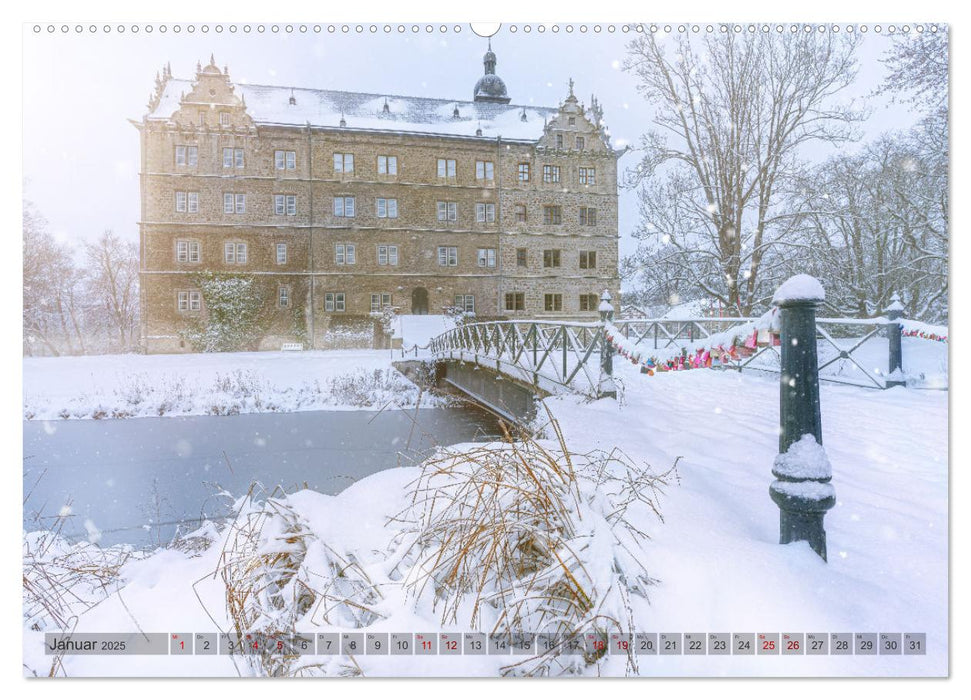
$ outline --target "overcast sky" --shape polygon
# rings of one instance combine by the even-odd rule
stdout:
[[[137,132],[127,119],[141,120],[158,70],[169,61],[175,78],[193,78],[197,60],[206,64],[212,52],[219,66],[228,65],[233,81],[470,100],[487,44],[464,24],[460,33],[424,30],[384,33],[382,24],[374,35],[365,24],[363,33],[321,30],[287,34],[282,24],[278,33],[237,32],[201,33],[198,24],[195,33],[125,33],[37,34],[25,26],[24,53],[24,189],[60,239],[79,241],[92,239],[108,228],[131,240],[137,240],[139,154]],[[492,39],[498,59],[497,74],[504,79],[513,103],[555,106],[566,96],[568,79],[575,79],[577,96],[587,104],[592,92],[600,99],[615,147],[634,142],[650,125],[651,108],[638,96],[634,77],[620,69],[631,34],[589,28],[586,33],[549,30],[511,33],[507,24]],[[864,127],[866,139],[886,131],[909,127],[918,117],[903,106],[867,96],[882,80],[885,68],[879,62],[890,41],[870,32],[859,47],[860,72],[851,96],[865,100],[873,112]],[[634,251],[629,232],[637,222],[633,193],[622,191],[620,213],[621,253]],[[631,152],[620,161],[621,169],[635,165],[637,155]]]

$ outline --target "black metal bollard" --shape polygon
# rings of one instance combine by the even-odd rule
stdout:
[[[822,446],[815,316],[817,304],[824,299],[822,288],[816,280],[806,275],[798,275],[782,285],[773,300],[780,310],[781,332],[780,428],[779,451],[772,472],[777,479],[770,487],[770,496],[780,509],[780,544],[806,540],[815,552],[826,561],[826,535],[823,522],[825,514],[835,503],[835,491],[830,483],[831,471]],[[803,440],[808,435],[816,442]]]
[[[601,370],[598,391],[598,397],[616,398],[617,394],[615,385],[612,378],[612,366],[613,348],[606,336],[606,324],[613,321],[614,309],[610,302],[612,297],[606,288],[601,296],[601,301],[599,308],[602,328],[601,329],[602,338],[601,351]]]
[[[889,376],[885,383],[886,388],[905,385],[902,368],[902,326],[898,323],[889,323],[887,327],[889,351]],[[902,317],[904,308],[896,292],[891,299],[891,303],[885,311],[888,321],[896,321]]]

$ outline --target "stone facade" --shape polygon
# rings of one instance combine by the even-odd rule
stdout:
[[[141,278],[143,341],[147,352],[192,351],[183,334],[187,326],[206,317],[206,303],[199,293],[197,272],[258,277],[268,320],[259,349],[277,349],[287,341],[318,348],[371,340],[366,330],[373,308],[389,303],[403,313],[438,313],[459,303],[478,317],[596,319],[594,300],[606,288],[618,299],[617,152],[610,147],[596,101],[587,110],[571,92],[558,109],[511,105],[501,92],[468,102],[387,96],[381,105],[380,96],[237,84],[211,61],[190,81],[174,80],[168,67],[158,79],[147,116],[135,123],[141,137]],[[495,67],[495,54],[486,54],[486,75]]]

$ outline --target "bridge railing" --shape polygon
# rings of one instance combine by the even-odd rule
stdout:
[[[604,337],[602,323],[536,321],[503,321],[468,323],[456,327],[432,339],[429,344],[429,351],[438,357],[472,362],[494,368],[498,371],[543,390],[552,392],[565,388],[593,396],[597,396],[600,377],[600,355]]]
[[[895,333],[899,339],[901,321],[896,318],[878,317],[869,319],[845,318],[816,318],[817,351],[819,360],[819,380],[883,389],[903,383],[900,377],[894,374],[894,366],[903,358],[893,358]],[[690,353],[717,334],[722,334],[758,320],[744,317],[699,317],[701,318],[618,320],[613,324],[632,344],[658,350],[661,357],[683,350]],[[740,370],[754,370],[777,373],[781,372],[781,354],[776,337],[763,333],[757,337],[757,341],[746,346],[740,336],[737,357],[729,357],[720,367]]]

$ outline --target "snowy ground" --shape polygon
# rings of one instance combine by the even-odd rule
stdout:
[[[618,447],[663,472],[680,456],[678,483],[671,484],[661,502],[664,524],[647,519],[640,523],[650,535],[643,562],[659,583],[650,589],[650,604],[636,606],[635,628],[644,632],[926,632],[927,656],[709,656],[639,657],[641,675],[929,676],[948,673],[948,392],[899,388],[882,391],[824,384],[821,388],[825,448],[832,464],[838,503],[826,518],[830,561],[824,564],[805,544],[778,546],[778,510],[769,498],[770,470],[777,451],[778,378],[701,370],[646,377],[620,361],[616,371],[625,387],[623,402],[562,397],[547,400],[573,450]],[[407,485],[417,476],[417,469],[396,469],[371,476],[332,498],[304,490],[290,499],[320,542],[352,556],[381,586],[384,598],[375,605],[384,617],[366,630],[428,632],[442,629],[437,613],[412,601],[394,578],[390,541],[396,526],[387,519],[407,505]],[[227,628],[225,589],[212,573],[218,564],[218,545],[197,555],[168,550],[124,566],[122,588],[81,617],[77,631],[145,631],[190,632]],[[67,675],[235,675],[246,672],[228,657],[129,657],[125,661],[95,656],[66,658]],[[356,662],[367,676],[495,676],[508,657],[380,657],[358,656]],[[43,669],[40,633],[25,631],[25,665]],[[627,671],[621,657],[610,657],[588,673],[621,676]],[[378,363],[388,356],[364,353],[361,359]],[[28,368],[24,386],[44,372]],[[57,386],[56,376],[43,380],[50,391]],[[309,632],[342,629],[324,625]]]
[[[413,406],[419,390],[390,367],[391,350],[336,350],[322,351],[160,355],[128,355],[28,358],[23,359],[24,413],[25,419],[92,418],[116,418],[145,416],[218,414],[275,411],[280,412],[342,408]],[[422,401],[425,406],[432,397],[425,396]]]

